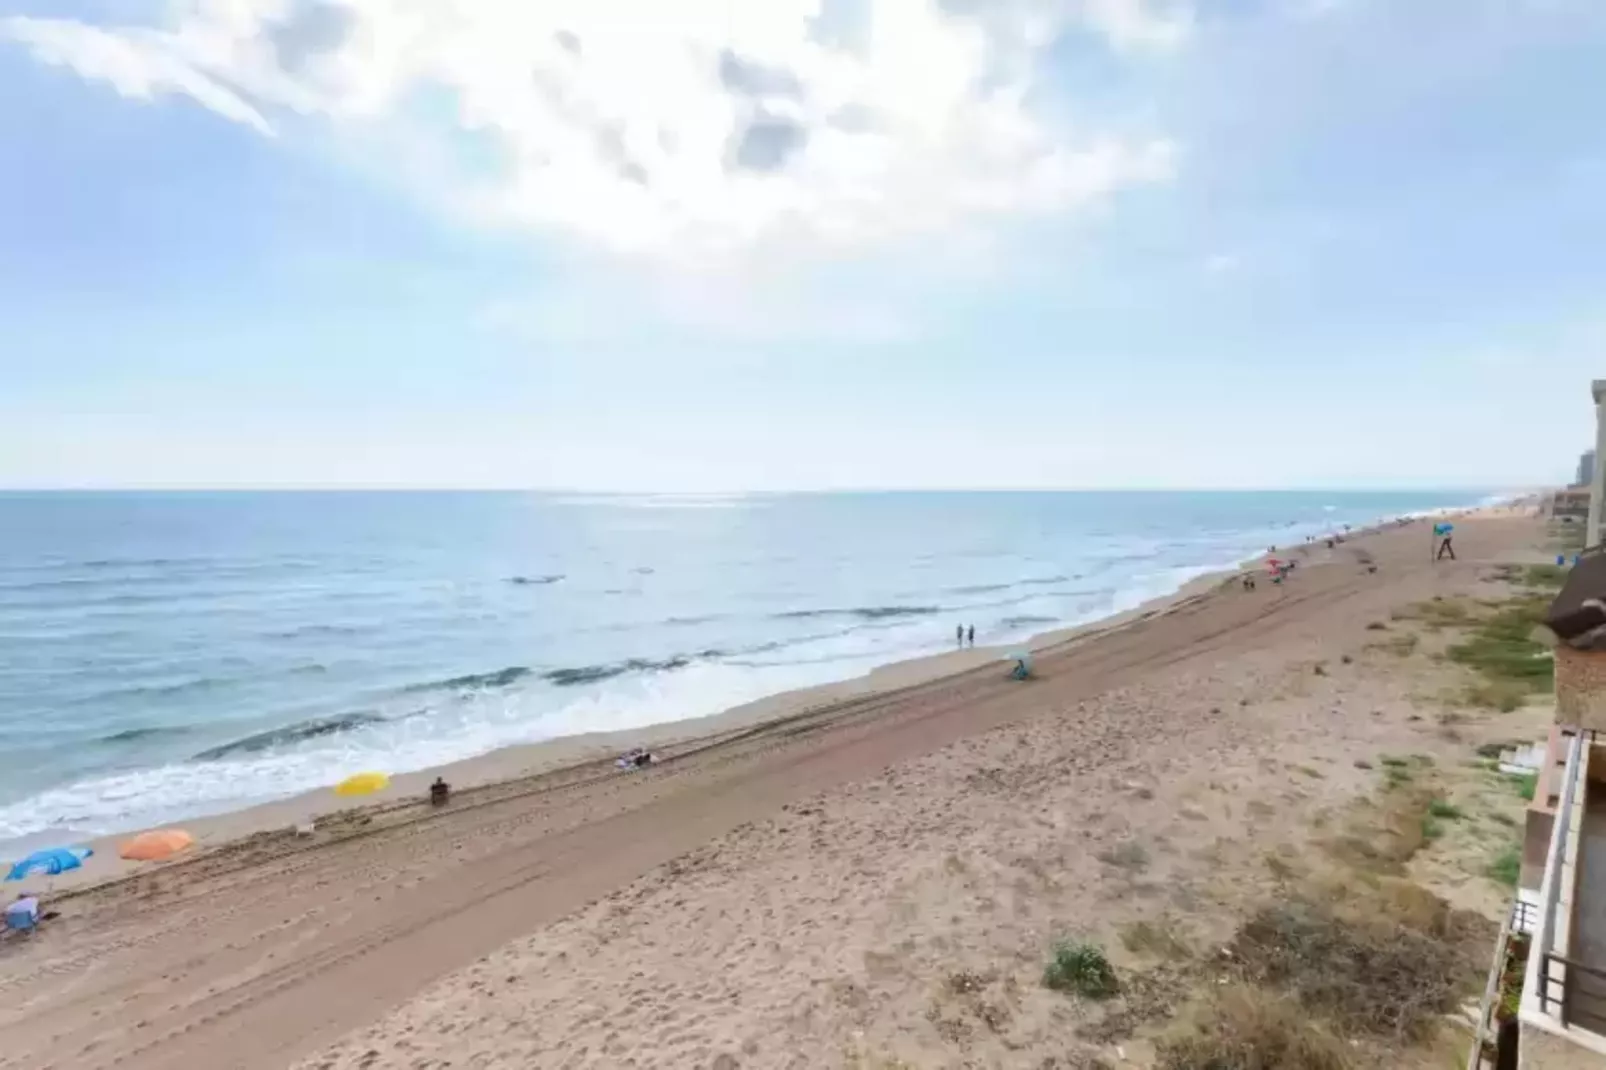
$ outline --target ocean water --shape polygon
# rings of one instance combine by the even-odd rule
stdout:
[[[713,497],[466,493],[0,493],[0,838],[99,834],[231,809],[330,784],[358,769],[406,771],[473,756],[507,744],[686,719],[789,688],[852,677],[878,665],[953,648],[956,624],[975,625],[978,644],[1001,644],[1120,611],[1277,544],[1376,519],[1477,503],[1479,493],[911,493]]]

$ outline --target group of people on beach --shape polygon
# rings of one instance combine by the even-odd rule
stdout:
[[[975,629],[973,624],[968,626],[962,624],[956,626],[956,643],[958,647],[963,648],[966,646],[974,647],[975,635]]]

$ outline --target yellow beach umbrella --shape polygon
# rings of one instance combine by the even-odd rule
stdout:
[[[388,786],[390,778],[387,774],[379,772],[364,772],[350,776],[335,786],[334,791],[340,796],[358,796],[367,795],[381,790]]]

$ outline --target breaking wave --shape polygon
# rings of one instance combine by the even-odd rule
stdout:
[[[199,752],[192,757],[196,761],[213,761],[245,754],[254,754],[288,747],[304,741],[348,732],[372,725],[385,723],[389,718],[370,711],[360,711],[324,718],[317,718],[254,734]]]
[[[840,609],[827,609],[790,611],[774,614],[774,619],[806,619],[828,617],[851,617],[866,620],[878,620],[931,615],[943,612],[940,606],[908,606],[894,605]]]

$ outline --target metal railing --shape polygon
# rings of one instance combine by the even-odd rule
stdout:
[[[1501,984],[1505,978],[1508,965],[1508,951],[1513,941],[1525,939],[1532,933],[1538,918],[1537,906],[1520,898],[1514,898],[1495,943],[1494,953],[1481,1002],[1466,1070],[1505,1070],[1514,1063],[1517,1040],[1514,1021],[1500,1018]]]
[[[1498,1066],[1497,1023],[1495,1019],[1499,998],[1499,987],[1505,972],[1509,942],[1516,923],[1516,907],[1529,906],[1516,899],[1496,940],[1494,955],[1480,1007],[1467,1070],[1495,1070]]]
[[[1510,920],[1511,931],[1532,934],[1537,924],[1539,915],[1537,906],[1520,898],[1514,900]]]
[[[1538,924],[1534,930],[1533,955],[1548,956],[1555,950],[1557,916],[1566,877],[1563,864],[1571,827],[1574,797],[1579,785],[1584,759],[1585,733],[1579,732],[1569,741],[1563,782],[1558,794],[1541,888]]]
[[[1500,932],[1469,1055],[1468,1070],[1500,1070],[1515,1065],[1517,1034],[1513,1021],[1498,1021],[1499,987],[1505,972],[1508,945],[1515,932],[1532,933],[1525,983],[1532,983],[1537,972],[1538,1009],[1564,1024],[1573,1019],[1584,1025],[1581,1015],[1606,1015],[1606,973],[1590,970],[1591,980],[1567,986],[1569,962],[1555,951],[1557,917],[1565,878],[1563,865],[1572,818],[1572,804],[1582,776],[1587,743],[1594,733],[1579,731],[1568,742],[1564,778],[1557,800],[1538,905],[1515,899]]]
[[[1576,1025],[1593,1032],[1606,1034],[1606,971],[1553,953],[1545,953],[1539,973],[1539,1000],[1541,1010],[1556,1017],[1564,1027]]]

